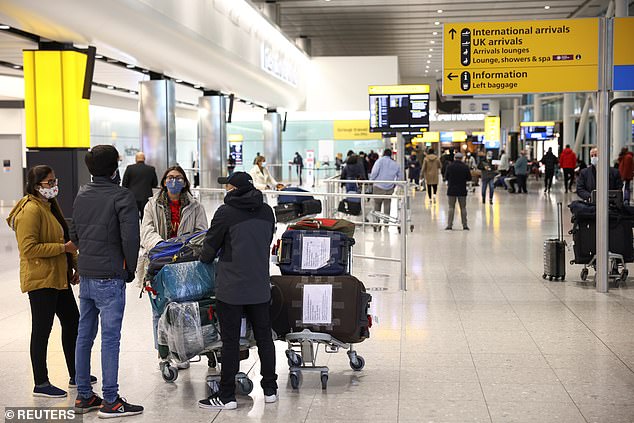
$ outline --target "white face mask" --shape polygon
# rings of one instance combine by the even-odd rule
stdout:
[[[266,167],[266,162],[262,162],[261,165],[262,167]]]
[[[47,199],[51,199],[56,198],[59,192],[59,187],[57,186],[53,186],[55,187],[49,188],[37,187],[37,191],[45,198]]]
[[[598,165],[598,156],[594,156],[590,158],[591,165],[596,166]]]

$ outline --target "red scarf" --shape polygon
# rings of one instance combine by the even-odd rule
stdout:
[[[170,213],[171,217],[170,222],[171,220],[170,233],[170,238],[177,236],[179,226],[180,222],[180,200],[173,201],[169,200]]]

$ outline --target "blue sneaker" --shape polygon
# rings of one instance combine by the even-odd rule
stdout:
[[[70,388],[77,388],[77,385],[75,381],[75,380],[74,376],[73,378],[70,378],[68,386]],[[97,377],[96,377],[92,375],[90,377],[90,381],[91,385],[93,385],[97,383]]]
[[[47,386],[39,387],[34,387],[33,392],[33,396],[37,397],[58,398],[64,398],[67,396],[67,392],[61,389],[54,386],[49,383]]]

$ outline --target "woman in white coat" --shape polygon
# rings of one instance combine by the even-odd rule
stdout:
[[[249,172],[253,180],[254,185],[258,190],[275,189],[281,189],[283,186],[283,184],[279,184],[272,176],[269,171],[266,167],[266,160],[264,156],[258,156],[255,160],[255,164]]]
[[[160,242],[173,237],[208,229],[208,222],[204,208],[200,202],[193,198],[190,191],[190,184],[183,169],[179,166],[172,166],[166,170],[160,182],[161,190],[150,199],[144,209],[144,215],[141,226],[141,245],[145,259],[140,261],[142,269],[137,269],[137,277],[142,282],[145,275],[145,264],[147,264],[147,253]],[[153,328],[155,347],[158,350],[157,335],[157,327],[160,316],[153,310]],[[189,362],[179,363],[179,368],[189,368]]]

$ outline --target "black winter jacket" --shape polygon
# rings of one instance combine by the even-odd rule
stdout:
[[[121,278],[128,282],[133,280],[137,262],[140,243],[138,210],[134,196],[128,189],[120,186],[107,177],[94,177],[92,182],[81,187],[74,202],[73,215],[73,227],[71,231],[71,239],[79,249],[78,270],[80,276],[101,279]]]
[[[455,160],[449,164],[446,170],[445,175],[448,184],[447,195],[459,197],[467,196],[467,190],[466,186],[468,181],[472,180],[470,169],[463,161]]]
[[[154,166],[149,166],[142,162],[140,162],[127,167],[123,177],[122,186],[123,186],[131,190],[134,195],[137,202],[147,202],[149,198],[153,196],[152,188],[156,188],[158,185],[158,180]]]
[[[596,189],[596,170],[595,166],[591,166],[582,170],[580,173],[576,183],[577,195],[582,199],[586,201],[591,201],[591,192]],[[609,169],[609,190],[621,190],[623,185],[618,170],[611,167]]]
[[[209,263],[219,254],[219,260],[216,270],[216,298],[225,303],[236,305],[259,304],[270,301],[270,285],[269,262],[270,247],[275,230],[275,218],[272,208],[264,203],[262,193],[254,188],[240,189],[229,192],[225,197],[224,202],[215,213],[205,239],[199,261]]]

